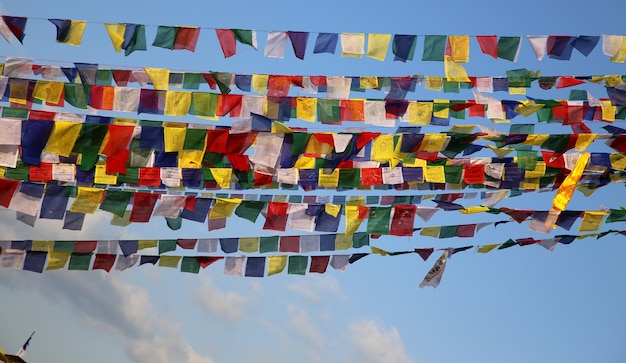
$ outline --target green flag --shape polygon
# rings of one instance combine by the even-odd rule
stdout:
[[[288,274],[292,274],[305,275],[308,263],[308,256],[292,255],[294,256],[289,256],[288,263]]]
[[[69,261],[68,270],[88,270],[91,262],[92,253],[72,253]]]
[[[370,207],[370,208],[366,231],[370,234],[389,234],[390,223],[391,207]]]
[[[143,25],[137,24],[134,29],[134,33],[130,41],[125,50],[125,56],[129,55],[135,51],[143,51],[147,50],[145,31],[145,26]]]
[[[518,36],[501,36],[498,40],[498,57],[504,59],[515,62],[517,59],[518,53],[520,46],[521,42],[521,38]]]
[[[74,241],[54,241],[53,251],[58,252],[70,252],[70,253],[74,252],[76,242]]]
[[[177,240],[173,239],[167,239],[165,240],[159,240],[158,247],[158,253],[161,254],[172,251],[175,251],[176,249],[177,244]]]
[[[111,213],[120,217],[123,217],[132,196],[132,193],[127,191],[111,190],[107,190],[103,201],[99,208],[99,209],[107,211]]]
[[[447,35],[426,35],[424,42],[424,48],[423,52],[422,61],[444,61],[444,58],[446,49]]]
[[[246,219],[254,223],[255,223],[261,211],[265,206],[266,202],[260,201],[254,201],[244,200],[235,208],[235,214],[241,218]]]
[[[194,273],[196,274],[199,273],[200,267],[200,265],[197,260],[196,257],[188,256],[183,256],[180,268],[181,272]]]
[[[176,37],[178,32],[178,28],[169,26],[158,26],[157,33],[153,42],[151,46],[159,47],[172,50],[174,47]]]
[[[274,252],[278,252],[279,238],[278,236],[270,236],[268,237],[260,237],[260,245],[259,252],[261,253]]]

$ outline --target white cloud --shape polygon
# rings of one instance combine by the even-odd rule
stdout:
[[[330,297],[338,298],[345,301],[347,298],[341,290],[341,288],[337,279],[331,276],[316,275],[310,274],[307,278],[294,283],[287,284],[287,289],[314,303],[319,303]]]
[[[306,343],[312,346],[317,352],[322,351],[327,343],[327,339],[317,326],[309,314],[304,309],[300,309],[293,305],[289,305],[287,308],[288,318],[289,319],[288,324],[291,329],[297,334],[301,336]]]
[[[198,302],[203,309],[216,316],[231,322],[240,321],[244,316],[246,306],[257,299],[257,295],[262,293],[259,283],[251,285],[250,295],[245,296],[233,291],[224,291],[220,289],[211,277],[208,277],[202,287],[198,289],[194,292]]]
[[[114,274],[68,272],[46,273],[33,280],[31,273],[0,268],[0,283],[13,288],[32,289],[46,297],[58,301],[73,310],[78,319],[99,329],[113,334],[119,338],[130,357],[137,363],[168,363],[173,361],[187,363],[212,363],[211,359],[202,357],[196,350],[183,339],[181,333],[175,324],[169,320],[160,318],[151,302],[149,293],[143,288],[126,283]]]
[[[349,340],[352,346],[353,350],[352,362],[367,363],[410,363],[414,361],[406,355],[399,331],[393,326],[388,329],[381,327],[373,320],[360,320],[351,323],[349,327],[350,333]]]

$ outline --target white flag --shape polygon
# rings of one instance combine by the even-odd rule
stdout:
[[[432,286],[434,289],[438,286],[444,273],[448,256],[448,250],[446,249],[427,274],[422,281],[418,287],[422,288],[426,286]]]

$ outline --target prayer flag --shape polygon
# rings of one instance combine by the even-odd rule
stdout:
[[[82,38],[86,25],[86,21],[69,20],[57,19],[49,19],[49,21],[55,25],[57,30],[56,39],[57,42],[62,43],[78,46],[81,44]]]

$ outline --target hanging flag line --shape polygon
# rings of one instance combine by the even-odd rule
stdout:
[[[100,64],[63,62],[72,65],[66,67],[33,63],[35,59],[6,56],[0,56],[5,58],[5,63],[0,65],[4,76],[24,79],[41,76],[45,81],[59,82],[62,77],[72,83],[95,84],[106,86],[126,87],[130,84],[137,83],[144,89],[151,84],[156,86],[166,81],[169,86],[190,90],[197,90],[204,84],[225,94],[232,92],[235,88],[243,92],[252,92],[274,96],[286,96],[292,90],[311,94],[324,93],[333,93],[337,87],[345,88],[348,83],[351,91],[360,92],[367,90],[383,91],[389,94],[389,98],[404,99],[409,92],[415,92],[416,87],[422,85],[427,89],[433,91],[455,92],[461,89],[475,89],[482,93],[507,92],[514,94],[523,94],[522,90],[532,88],[534,83],[544,90],[565,88],[585,84],[603,85],[607,87],[614,87],[623,82],[624,75],[563,75],[541,76],[537,73],[523,68],[506,71],[506,76],[469,76],[469,82],[451,81],[445,77],[430,75],[376,76],[299,75],[234,73],[219,71],[179,71],[167,68],[154,68],[138,66],[112,69]],[[584,95],[586,91],[572,93],[579,98]],[[597,101],[587,93],[587,98]]]
[[[611,97],[611,101],[599,100],[595,103],[580,101],[554,100],[500,100],[487,96],[476,94],[476,100],[446,100],[440,99],[417,101],[387,99],[383,100],[349,99],[349,87],[344,94],[337,94],[338,98],[324,98],[289,96],[280,97],[236,94],[228,94],[122,87],[55,82],[42,80],[28,80],[16,78],[0,79],[1,102],[10,102],[11,108],[2,110],[8,115],[24,115],[35,104],[45,104],[50,107],[65,107],[66,102],[76,108],[85,110],[90,108],[94,110],[179,117],[190,116],[211,120],[219,120],[224,117],[239,118],[257,114],[274,120],[286,122],[295,119],[311,122],[340,125],[345,121],[363,122],[367,125],[386,127],[395,127],[397,122],[417,126],[424,125],[449,126],[450,118],[463,119],[467,116],[485,118],[498,122],[508,122],[517,116],[528,117],[536,113],[538,122],[558,120],[564,125],[569,125],[577,132],[590,132],[583,122],[588,121],[612,122],[626,117],[626,96]],[[612,91],[626,93],[616,88]]]
[[[497,59],[503,59],[515,62],[519,54],[523,40],[522,36],[470,35],[414,35],[392,34],[387,34],[367,33],[367,50],[365,33],[317,33],[312,54],[325,53],[334,54],[339,43],[342,57],[370,58],[382,61],[386,60],[390,44],[395,61],[413,61],[417,39],[424,40],[420,44],[423,48],[422,61],[444,61],[447,56],[457,62],[469,62],[470,38],[474,38],[480,47],[482,53]],[[188,26],[174,26],[158,25],[152,46],[166,49],[195,51],[201,29],[209,29],[214,30],[225,58],[231,57],[237,53],[237,43],[249,46],[255,50],[258,50],[257,32],[268,33],[263,56],[270,58],[284,58],[286,45],[289,39],[295,57],[303,60],[308,46],[310,32],[296,31],[262,31],[242,29],[224,29]],[[527,35],[527,39],[537,59],[542,61],[546,55],[551,59],[562,60],[570,60],[574,48],[586,57],[594,50],[602,37],[602,52],[610,57],[610,61],[623,63],[626,56],[626,43],[622,35],[579,36]],[[146,51],[148,47],[145,29],[147,25],[127,23],[98,23],[103,24],[110,38],[115,51],[129,55],[136,51]],[[84,32],[88,22],[83,20],[59,19],[46,19],[56,27],[56,42],[76,46],[81,45]],[[44,20],[39,18],[4,15],[0,18],[0,34],[10,43],[14,37],[22,44],[25,37],[24,30],[29,19]]]
[[[224,260],[224,274],[251,277],[265,277],[280,273],[287,269],[288,274],[304,275],[308,273],[325,273],[328,266],[344,272],[349,265],[371,254],[383,256],[397,256],[416,253],[426,262],[436,248],[416,248],[411,250],[391,252],[372,246],[369,253],[336,254],[326,255],[308,255],[294,254],[290,251],[279,251],[275,242],[276,249],[264,252],[283,252],[278,255],[260,256],[241,255],[237,256],[183,255],[138,255],[134,253],[118,255],[109,251],[92,253],[96,248],[89,252],[56,251],[49,249],[50,245],[56,246],[56,241],[15,241],[15,246],[11,245],[8,249],[2,249],[0,267],[17,269],[41,273],[45,270],[96,270],[101,269],[109,272],[115,265],[115,270],[122,271],[134,266],[139,262],[138,266],[149,264],[178,269],[182,272],[197,273],[217,261]],[[557,236],[547,239],[522,238],[514,240],[510,239],[501,244],[473,245],[458,247],[437,248],[443,250],[446,258],[450,258],[454,254],[473,249],[480,253],[487,253],[495,249],[501,250],[515,246],[541,245],[550,251],[554,250],[558,244],[569,244],[575,240],[593,237],[599,239],[610,234],[618,234],[626,236],[626,230],[610,230],[601,233]],[[128,246],[130,241],[106,241],[109,246]],[[20,249],[30,242],[33,246],[38,242],[37,250]],[[322,247],[321,241],[316,245],[314,240],[309,246]],[[64,245],[71,242],[63,241]]]

